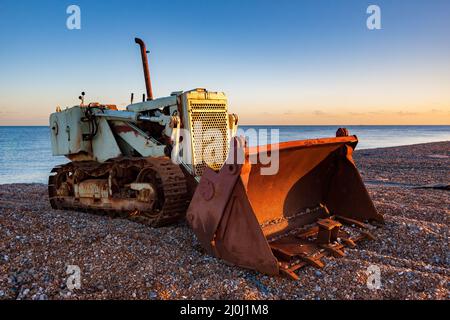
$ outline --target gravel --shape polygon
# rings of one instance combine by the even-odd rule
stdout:
[[[450,153],[450,141],[410,146],[356,151],[355,159],[364,179],[369,182],[368,189],[378,210],[386,219],[385,225],[372,231],[378,237],[376,241],[362,242],[354,249],[347,249],[345,258],[325,257],[326,265],[321,271],[308,266],[299,271],[300,281],[294,281],[281,277],[270,277],[253,271],[231,266],[205,253],[189,228],[184,222],[168,227],[153,229],[130,221],[70,211],[54,211],[49,206],[46,186],[41,184],[18,184],[0,185],[0,299],[31,299],[36,300],[59,299],[449,299],[448,285],[450,260],[448,249],[450,199],[448,190],[414,189],[412,185],[449,183]],[[367,288],[367,268],[372,265],[379,266],[381,273],[381,288],[376,290]],[[71,274],[67,274],[68,266],[80,267],[81,284],[79,289],[69,289]]]

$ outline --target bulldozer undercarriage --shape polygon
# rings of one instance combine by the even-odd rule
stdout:
[[[79,210],[114,217],[120,217],[155,227],[161,226],[175,222],[184,217],[188,203],[188,195],[185,177],[179,166],[172,163],[170,159],[163,157],[159,158],[125,158],[113,159],[103,163],[91,161],[73,162],[53,168],[49,177],[48,189],[51,206],[55,209]]]

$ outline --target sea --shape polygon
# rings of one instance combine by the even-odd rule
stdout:
[[[50,141],[50,129],[46,126],[0,126],[0,184],[21,183],[47,183],[48,174],[54,166],[69,161],[63,156],[52,156]],[[350,133],[358,136],[359,142],[357,149],[366,149],[386,147],[441,141],[450,141],[450,126],[346,126]],[[322,126],[240,126],[245,132],[249,129],[266,130],[270,136],[271,130],[278,130],[280,142],[295,140],[329,137],[334,137],[339,126]]]

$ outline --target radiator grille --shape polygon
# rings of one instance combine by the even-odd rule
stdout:
[[[226,103],[209,103],[211,102],[199,103],[190,103],[190,117],[192,134],[193,162],[194,174],[197,176],[202,176],[205,169],[208,166],[215,170],[219,170],[225,161],[228,153],[229,145],[228,116]]]

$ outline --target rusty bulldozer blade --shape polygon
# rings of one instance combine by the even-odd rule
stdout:
[[[344,246],[353,246],[357,241],[369,238],[363,233],[353,237],[343,228],[349,225],[348,221],[368,222],[372,221],[383,222],[383,218],[376,210],[372,202],[352,159],[352,153],[358,141],[356,136],[341,136],[329,138],[287,142],[256,148],[246,148],[243,138],[233,138],[231,145],[229,158],[218,173],[207,167],[202,177],[191,202],[187,214],[187,219],[202,245],[210,254],[235,265],[256,270],[270,275],[283,274],[295,279],[299,278],[294,271],[305,265],[310,265],[320,268],[325,265],[321,259],[324,255],[344,256]],[[258,162],[252,163],[250,159],[267,151],[272,153],[277,150],[279,157],[279,171],[273,175],[262,175],[261,170],[265,165]],[[238,161],[239,151],[243,154],[244,161]]]

